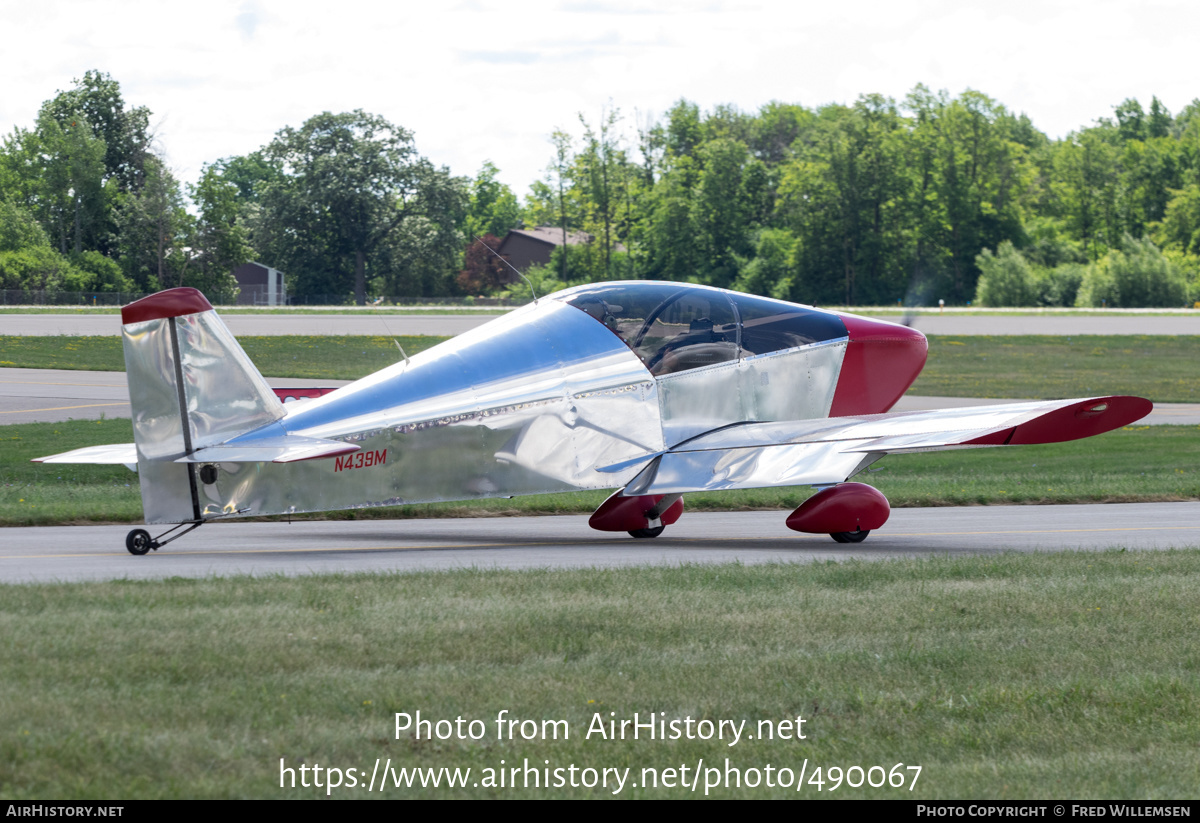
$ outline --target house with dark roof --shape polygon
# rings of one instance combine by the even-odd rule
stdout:
[[[513,229],[506,234],[498,249],[498,253],[506,258],[514,268],[523,272],[534,265],[545,265],[549,263],[551,254],[555,247],[564,245],[564,230],[560,227],[541,226],[531,229]],[[565,235],[565,245],[578,245],[590,243],[595,239],[591,234],[581,231],[566,230]]]

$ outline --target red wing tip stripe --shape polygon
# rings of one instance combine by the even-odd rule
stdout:
[[[203,294],[196,289],[188,287],[180,287],[153,294],[122,307],[122,324],[129,324],[199,313],[212,310],[212,306]]]

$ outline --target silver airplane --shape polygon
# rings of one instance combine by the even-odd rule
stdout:
[[[200,291],[181,287],[149,296],[122,308],[123,342],[133,417],[134,444],[90,447],[39,459],[42,463],[122,463],[138,470],[146,524],[172,524],[156,538],[140,527],[127,534],[127,550],[141,556],[214,519],[602,489],[615,490],[588,521],[596,529],[652,539],[680,517],[687,492],[811,485],[820,490],[786,518],[791,529],[857,543],[884,524],[891,510],[885,496],[869,485],[847,481],[886,454],[1065,441],[1099,434],[1134,422],[1150,412],[1151,402],[1138,397],[1111,396],[942,410],[887,413],[920,373],[928,354],[925,336],[903,325],[713,288],[670,282],[630,281],[581,286],[560,291],[323,396],[286,405],[266,382]]]

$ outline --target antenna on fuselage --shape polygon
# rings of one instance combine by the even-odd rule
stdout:
[[[383,324],[387,335],[392,337],[394,343],[403,357],[405,362],[405,368],[407,368],[410,359],[399,343],[397,338],[392,334],[385,318],[383,315],[377,315]]]
[[[526,282],[530,289],[533,296],[533,302],[536,306],[538,299],[532,283],[527,277],[496,251],[492,249],[484,243],[480,237],[474,235],[474,239],[479,242],[482,246],[495,256]]]

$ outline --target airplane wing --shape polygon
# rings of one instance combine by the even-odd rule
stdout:
[[[622,492],[626,496],[796,485],[822,485],[842,482],[885,454],[1069,441],[1113,430],[1144,417],[1153,407],[1149,400],[1126,396],[1102,397],[780,422],[736,424],[699,435],[670,450],[598,469],[603,472],[615,472],[650,461]]]

